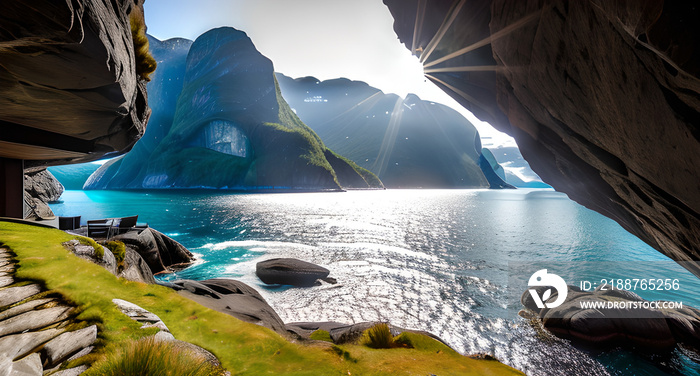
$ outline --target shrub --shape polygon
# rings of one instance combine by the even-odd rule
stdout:
[[[108,241],[105,245],[114,255],[117,263],[122,264],[125,258],[126,250],[125,244],[120,241]]]
[[[99,258],[103,258],[104,256],[104,251],[103,247],[96,243],[94,239],[87,237],[80,236],[76,236],[75,240],[76,239],[79,240],[81,244],[93,247],[95,251],[95,255]]]
[[[136,72],[138,76],[147,81],[150,81],[150,74],[156,70],[157,62],[150,53],[148,39],[146,35],[146,28],[142,12],[135,8],[130,15],[130,24],[133,42],[136,64]]]
[[[372,348],[381,349],[386,349],[390,348],[397,347],[398,344],[394,342],[394,338],[390,330],[389,326],[385,323],[379,323],[368,329],[365,333],[363,343],[367,346]]]
[[[175,376],[219,376],[224,374],[224,369],[213,365],[204,358],[178,346],[176,342],[170,341],[157,341],[152,336],[129,342],[119,351],[109,355],[106,361],[94,365],[94,369],[90,369],[90,374],[94,374],[106,376],[148,376],[152,375]]]
[[[315,331],[310,335],[310,339],[315,340],[317,340],[329,342],[333,342],[333,341],[328,331],[322,330],[320,329]]]

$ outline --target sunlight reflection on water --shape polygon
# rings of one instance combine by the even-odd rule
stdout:
[[[285,321],[338,321],[347,323],[380,320],[404,327],[431,331],[462,353],[489,353],[506,363],[533,375],[569,374],[573,368],[581,375],[607,374],[602,364],[563,341],[541,342],[526,321],[505,311],[509,261],[569,262],[572,269],[586,268],[586,262],[604,260],[652,261],[667,259],[605,217],[579,206],[560,193],[540,190],[387,190],[338,193],[236,194],[213,191],[162,191],[154,192],[66,191],[63,204],[51,205],[57,215],[83,215],[83,220],[137,214],[140,221],[172,236],[201,257],[197,265],[165,278],[236,278],[257,288]],[[325,266],[340,283],[304,289],[265,286],[254,274],[256,262],[273,257],[295,257]],[[680,267],[673,273],[685,273]]]

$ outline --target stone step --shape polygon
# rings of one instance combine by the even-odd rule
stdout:
[[[4,311],[0,312],[0,321],[5,320],[11,317],[33,310],[37,307],[42,305],[57,300],[54,298],[45,298],[43,299],[38,299],[32,300],[20,305],[11,308]]]
[[[7,276],[0,276],[0,288],[8,286],[14,283],[14,278],[11,276],[9,275],[5,275]]]
[[[33,353],[28,356],[22,359],[15,362],[9,362],[9,364],[6,364],[4,370],[7,375],[37,376],[42,376],[43,372],[43,368],[41,362],[40,355],[37,353]]]
[[[56,329],[46,329],[46,330],[35,332],[30,332],[12,335],[10,335],[0,338],[0,358],[6,358],[10,361],[15,361],[26,356],[41,345],[51,340],[61,334],[64,330]]]
[[[37,284],[32,284],[23,286],[15,287],[10,287],[0,290],[0,308],[2,308],[16,303],[26,299],[41,292],[41,287]]]
[[[66,319],[74,309],[73,307],[61,306],[38,310],[30,311],[10,318],[2,322],[0,329],[0,337],[12,334],[23,332],[29,330],[35,330],[46,327],[50,325]]]
[[[14,273],[15,269],[15,265],[14,264],[10,264],[8,265],[7,265],[0,267],[0,276],[12,275]]]
[[[55,373],[51,374],[51,376],[77,376],[81,374],[87,370],[88,366],[84,365],[76,367],[59,371]]]
[[[45,345],[42,351],[45,357],[44,368],[51,368],[56,366],[71,355],[76,353],[85,348],[91,345],[95,342],[97,334],[97,325],[93,325],[79,330],[64,333],[53,339]]]

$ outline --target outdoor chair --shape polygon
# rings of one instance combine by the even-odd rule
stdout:
[[[127,232],[133,228],[136,227],[137,223],[138,215],[134,216],[124,217],[116,220],[117,222],[113,230],[113,234],[119,234]]]
[[[108,239],[112,234],[112,228],[114,223],[114,219],[101,219],[99,220],[88,220],[87,223],[88,232],[88,236],[93,238],[98,237],[103,237]]]

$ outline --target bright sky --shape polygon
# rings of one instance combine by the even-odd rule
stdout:
[[[399,41],[393,29],[393,19],[387,7],[379,0],[196,0],[145,0],[145,13],[148,33],[161,40],[177,37],[182,37],[193,40],[203,33],[215,27],[230,26],[246,32],[260,52],[272,60],[276,71],[291,77],[313,76],[322,80],[342,77],[365,82],[387,93],[395,93],[403,97],[409,93],[414,93],[423,99],[447,105],[458,111],[474,124],[480,132],[484,146],[516,145],[511,138],[477,119],[445,93],[423,77],[422,67],[418,61]]]

